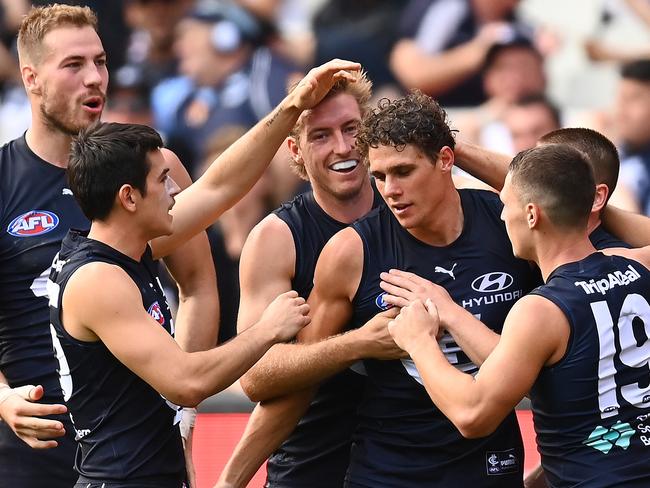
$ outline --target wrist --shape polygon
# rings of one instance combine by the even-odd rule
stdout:
[[[417,337],[405,344],[405,350],[414,361],[419,357],[430,356],[432,348],[439,350],[439,347],[437,341],[429,335],[426,335],[421,337]]]
[[[0,384],[0,406],[10,397],[14,395],[17,395],[17,392],[8,385],[4,384]]]
[[[462,321],[464,315],[468,313],[464,308],[454,302],[452,302],[443,308],[439,308],[438,310],[440,322],[440,328],[443,328],[451,332],[456,324]]]
[[[339,342],[343,348],[345,359],[352,364],[355,362],[371,357],[368,346],[371,345],[365,338],[363,334],[362,328],[358,328],[340,335],[335,340]]]

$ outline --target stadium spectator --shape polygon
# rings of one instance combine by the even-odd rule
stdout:
[[[181,76],[164,80],[153,89],[152,102],[156,127],[166,136],[169,147],[179,153],[191,173],[195,171],[202,155],[207,141],[219,127],[230,125],[252,126],[283,99],[288,83],[296,73],[296,69],[273,53],[265,44],[270,33],[269,26],[240,6],[209,0],[201,0],[179,24],[175,44]]]
[[[650,216],[650,63],[650,59],[635,61],[627,64],[622,67],[615,107],[615,127],[619,135],[619,146],[621,153],[620,185],[629,189],[632,193],[640,210]]]
[[[484,102],[486,98],[479,75],[491,46],[511,35],[512,24],[515,20],[514,12],[519,0],[411,0],[403,14],[401,22],[400,37],[391,54],[390,62],[394,75],[406,88],[417,88],[434,97],[444,106],[474,106]]]

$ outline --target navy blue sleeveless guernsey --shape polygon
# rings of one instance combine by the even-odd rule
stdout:
[[[148,247],[140,262],[136,261],[104,244],[71,231],[63,242],[59,256],[53,265],[50,277],[50,318],[55,334],[55,345],[60,355],[60,369],[61,383],[74,425],[79,447],[75,464],[83,481],[120,482],[119,486],[181,488],[185,475],[184,458],[180,433],[177,423],[180,419],[179,408],[167,401],[150,386],[116,359],[101,341],[87,342],[75,339],[66,332],[61,322],[63,294],[70,277],[83,265],[94,262],[104,262],[118,266],[126,272],[140,290],[143,307],[168,333],[173,334],[172,317],[156,273],[156,267]]]
[[[595,248],[599,250],[617,247],[626,248],[632,248],[629,244],[617,238],[605,230],[601,224],[595,229],[593,230],[589,236],[590,241]]]
[[[514,411],[508,416],[492,435],[481,439],[465,440],[454,426],[432,403],[411,360],[365,360],[368,377],[366,394],[359,413],[359,428],[355,435],[347,481],[351,486],[408,488],[435,487],[509,488],[522,486],[524,456],[522,440]],[[459,190],[465,220],[461,235],[447,247],[436,247],[420,242],[401,226],[387,207],[379,208],[353,225],[363,241],[364,263],[362,278],[354,301],[354,324],[360,326],[387,306],[383,300],[379,274],[392,268],[412,272],[446,288],[451,297],[496,332],[500,332],[505,318],[512,305],[540,281],[527,262],[515,258],[500,215],[502,205],[495,193],[475,190]],[[450,363],[462,371],[474,374],[478,369],[447,334],[439,341]]]
[[[0,150],[0,369],[12,387],[28,384],[42,384],[46,393],[41,403],[63,403],[49,325],[49,313],[46,295],[46,283],[52,261],[59,249],[63,238],[71,227],[88,228],[89,224],[67,186],[65,170],[48,163],[37,156],[29,149],[23,136],[4,145]],[[18,439],[4,422],[0,422],[0,481],[13,488],[41,488],[46,478],[48,487],[70,487],[78,477],[73,468],[76,446],[69,418],[66,414],[57,419],[65,423],[67,436],[57,439],[59,445],[56,449],[34,450]]]
[[[583,260],[558,267],[550,276],[547,283],[531,292],[554,302],[567,317],[571,330],[567,351],[558,363],[542,370],[530,393],[538,446],[547,478],[553,488],[576,487],[603,488],[607,487],[648,488],[650,483],[650,272],[638,262],[621,257],[594,253]]]
[[[352,434],[357,424],[356,414],[366,379],[348,368],[322,383],[308,409],[290,436],[277,451],[272,454],[267,463],[267,488],[332,488],[341,487],[348,466]],[[332,236],[347,226],[331,217],[318,205],[311,191],[300,195],[273,212],[291,229],[296,253],[296,261],[292,287],[303,297],[307,298],[313,286],[313,276],[317,260],[323,247]],[[382,203],[381,197],[375,192],[374,207]]]

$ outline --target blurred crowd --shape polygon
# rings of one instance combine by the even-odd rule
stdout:
[[[288,87],[312,66],[336,57],[361,62],[374,84],[375,98],[395,97],[414,87],[437,98],[448,111],[459,138],[510,154],[529,147],[544,133],[566,125],[592,126],[617,142],[623,161],[619,185],[613,201],[620,206],[650,214],[650,44],[612,45],[601,34],[620,16],[632,17],[650,32],[650,0],[593,0],[588,4],[596,11],[598,28],[580,44],[585,60],[617,66],[618,80],[607,106],[577,117],[570,100],[553,100],[549,88],[549,65],[565,40],[562,31],[522,16],[526,0],[113,0],[59,2],[88,5],[98,13],[101,37],[107,50],[111,80],[104,120],[149,124],[157,129],[196,179],[204,166],[281,101]],[[265,176],[243,200],[221,218],[209,232],[220,286],[222,341],[234,334],[238,299],[238,259],[249,230],[272,209],[306,188],[307,183],[288,170],[288,154],[281,151]],[[53,3],[48,1],[0,0],[0,143],[21,135],[29,123],[29,106],[19,77],[14,38],[21,18],[31,5]]]

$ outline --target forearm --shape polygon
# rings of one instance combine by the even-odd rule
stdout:
[[[459,141],[455,148],[455,164],[460,168],[492,187],[498,190],[502,189],[511,159],[511,157],[507,155],[490,151],[474,144],[463,141]]]
[[[175,337],[177,342],[183,350],[190,352],[206,350],[214,347],[217,341],[219,321],[219,305],[216,276],[207,235],[202,232],[183,245],[173,254],[165,258],[165,262],[178,286],[179,298],[179,305],[175,320],[176,326]]]
[[[302,110],[298,109],[291,93],[275,109],[241,137],[219,156],[197,182],[219,188],[220,192],[226,195],[225,208],[229,208],[245,194],[249,191],[265,170],[286,138],[289,132],[295,124]]]
[[[177,342],[184,351],[191,352],[207,350],[216,346],[219,327],[219,302],[215,292],[202,291],[186,296],[179,289],[179,306],[177,314],[177,325],[175,337]]]
[[[360,359],[360,344],[354,344],[352,332],[332,337],[313,344],[278,344],[272,347],[257,364],[248,371],[241,379],[242,388],[252,401],[263,401],[289,394],[295,391],[311,387],[342,371]]]
[[[602,223],[606,230],[616,237],[626,242],[634,247],[642,247],[650,245],[650,218],[643,215],[623,210],[608,204],[601,214]]]
[[[166,397],[175,403],[185,406],[195,406],[207,397],[225,389],[242,376],[251,366],[256,363],[275,341],[266,332],[263,327],[256,327],[243,332],[227,343],[211,350],[197,352],[186,355],[177,372],[178,379],[174,381],[174,393],[181,398],[174,399],[162,392]]]
[[[478,398],[473,377],[459,371],[448,362],[438,345],[433,339],[422,340],[408,351],[416,366],[426,390],[433,402],[450,421],[466,436],[465,427],[472,424],[475,408],[478,404]]]
[[[305,390],[286,397],[279,398],[258,404],[253,411],[250,417],[245,430],[220,476],[216,486],[226,488],[244,488],[267,458],[274,452],[291,433],[307,409],[314,392],[310,390]]]
[[[441,318],[443,327],[451,334],[455,342],[468,357],[478,366],[482,364],[495,348],[499,341],[500,336],[485,325],[472,314],[461,307],[457,306],[446,316]]]
[[[404,41],[397,45],[391,56],[391,65],[396,76],[407,88],[417,88],[433,96],[442,94],[477,73],[480,69],[489,46],[476,39],[444,52],[432,54],[422,52],[414,41]]]

